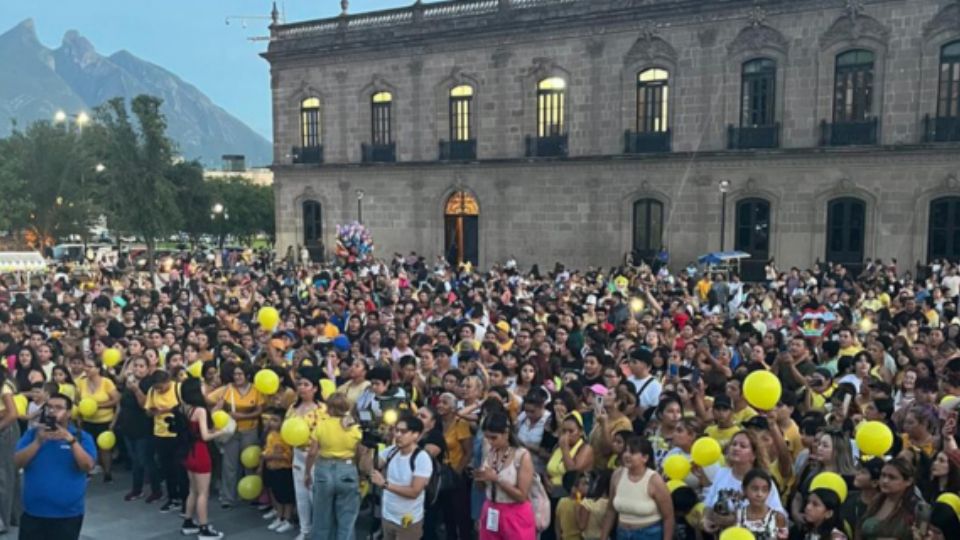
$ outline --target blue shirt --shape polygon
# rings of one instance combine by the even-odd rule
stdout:
[[[65,441],[58,440],[44,442],[33,458],[24,469],[22,497],[24,511],[31,516],[45,518],[69,518],[83,515],[87,481],[87,473],[78,468],[70,445]],[[71,426],[67,429],[78,441],[86,452],[96,461],[97,450],[92,436]],[[37,428],[30,428],[18,441],[16,451],[21,451],[32,443],[36,436]]]

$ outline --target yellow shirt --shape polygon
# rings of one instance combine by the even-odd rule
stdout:
[[[10,395],[12,396],[16,394],[15,389],[11,381],[7,380],[0,388],[0,417],[6,412],[6,407],[4,402],[2,396],[6,395]],[[5,368],[0,367],[1,370]]]
[[[735,424],[729,428],[721,428],[716,424],[708,426],[705,430],[705,434],[719,442],[722,447],[726,447],[726,446],[735,434],[741,430],[740,426]]]
[[[210,398],[214,401],[219,401],[222,397],[224,405],[222,409],[229,413],[252,413],[257,407],[262,406],[264,402],[263,397],[255,387],[251,385],[246,393],[242,394],[232,385],[227,385],[214,393]],[[256,429],[259,422],[259,418],[254,418],[250,419],[236,420],[238,431],[248,431]]]
[[[297,417],[304,419],[309,427],[310,433],[310,440],[315,440],[315,431],[320,420],[320,419],[328,417],[325,404],[319,403],[316,408],[307,411],[303,414],[298,414],[296,408],[292,404],[288,409],[284,418],[287,419]],[[309,442],[301,447],[304,448],[309,446]]]
[[[561,498],[557,505],[555,517],[559,533],[558,540],[583,540],[582,532],[578,526],[577,517],[578,504],[571,496]]]
[[[589,516],[587,526],[583,531],[583,537],[586,539],[596,539],[601,537],[602,525],[605,513],[606,513],[609,501],[607,497],[603,497],[596,499],[592,499],[586,498],[581,501],[581,505],[589,512]]]
[[[263,449],[263,453],[282,454],[282,460],[272,459],[265,461],[266,468],[270,470],[285,469],[292,469],[293,451],[292,447],[284,442],[279,431],[268,432]]]
[[[179,404],[176,384],[171,384],[168,390],[162,393],[157,392],[154,388],[150,388],[147,393],[144,405],[144,409],[156,408],[157,409],[172,409]],[[166,419],[172,416],[172,413],[167,413],[154,416],[154,436],[158,437],[169,438],[177,436],[169,430],[169,425]]]
[[[337,391],[345,395],[351,406],[355,405],[359,398],[370,385],[370,381],[363,381],[359,384],[355,384],[350,380],[339,387]]]
[[[315,433],[316,439],[319,445],[319,457],[330,459],[352,459],[362,436],[359,425],[355,424],[347,428],[343,428],[342,417],[328,417],[319,419]]]
[[[739,411],[735,411],[733,414],[733,422],[736,424],[742,424],[750,419],[754,417],[758,414],[752,407],[748,406],[743,409]]]
[[[70,398],[72,402],[76,402],[76,391],[77,393],[76,387],[72,384],[68,383],[64,383],[59,385],[59,392]]]
[[[461,418],[457,417],[452,425],[444,429],[444,438],[447,448],[447,457],[448,463],[455,471],[461,472],[466,464],[465,460],[465,453],[461,441],[471,441],[472,437],[470,427],[467,421]]]
[[[555,486],[562,486],[562,479],[566,471],[562,456],[562,451],[558,446],[554,451],[550,458],[546,467],[546,471],[549,477],[551,483]],[[581,438],[570,450],[569,454],[575,457],[585,441]]]
[[[84,422],[99,424],[110,422],[114,418],[115,410],[115,406],[110,408],[99,408],[103,404],[110,400],[110,392],[115,392],[116,388],[113,381],[105,377],[100,377],[100,383],[95,389],[91,390],[89,380],[86,380],[78,387],[80,399],[91,398],[98,403],[98,409],[94,415],[88,418],[84,418]]]

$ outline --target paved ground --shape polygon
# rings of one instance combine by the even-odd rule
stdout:
[[[182,520],[176,512],[165,514],[159,512],[160,501],[147,505],[143,501],[125,502],[122,497],[129,491],[130,481],[129,472],[114,472],[114,482],[106,486],[98,475],[90,483],[88,492],[86,514],[81,535],[82,540],[163,540],[184,539],[179,530]],[[272,538],[293,538],[298,534],[296,529],[285,534],[278,534],[266,529],[267,522],[262,519],[256,509],[248,506],[237,507],[227,510],[221,509],[215,495],[211,501],[210,518],[214,526],[225,534],[225,538],[244,540]],[[17,529],[13,528],[7,535],[0,535],[0,540],[13,540],[17,538]],[[358,527],[358,538],[366,538],[364,527]]]

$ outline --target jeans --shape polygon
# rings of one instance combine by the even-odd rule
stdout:
[[[154,455],[155,449],[152,436],[135,438],[124,437],[125,444],[132,468],[132,493],[142,493],[145,478],[150,483],[151,493],[157,493],[161,491],[160,479]]]
[[[618,528],[616,538],[618,540],[663,540],[663,527],[661,522],[647,527],[639,529],[628,529]]]
[[[305,471],[307,451],[295,447],[293,454],[293,477],[296,502],[296,507],[299,520],[300,531],[305,538],[309,538],[312,531],[312,521],[313,501],[312,490],[307,488],[305,484],[305,479],[309,474],[312,479],[312,471]]]
[[[77,540],[80,536],[84,515],[66,518],[46,518],[36,517],[25,513],[21,516],[19,534],[19,540]]]
[[[355,540],[355,523],[359,512],[360,502],[357,466],[351,461],[325,459],[321,458],[315,463],[313,486],[313,523],[312,540]]]
[[[237,487],[243,471],[240,457],[242,450],[250,446],[260,446],[258,433],[255,429],[244,431],[237,431],[220,447],[223,458],[221,469],[221,481],[220,496],[223,503],[236,504],[238,500]]]
[[[153,440],[161,474],[166,483],[167,491],[167,499],[171,501],[185,501],[189,491],[186,471],[182,464],[177,457],[177,441],[175,437],[160,437],[154,436]]]

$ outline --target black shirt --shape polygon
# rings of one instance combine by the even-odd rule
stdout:
[[[447,449],[446,442],[442,432],[439,428],[435,428],[422,435],[418,443],[418,448],[425,449],[426,444],[432,444],[440,448],[440,453],[437,457],[437,461],[440,463],[444,463],[446,457]]]
[[[116,425],[117,434],[136,439],[151,436],[154,424],[153,420],[140,405],[137,399],[136,394],[124,385],[120,400],[120,410]],[[151,384],[150,378],[140,381],[138,385],[141,391],[145,394],[149,391]]]

